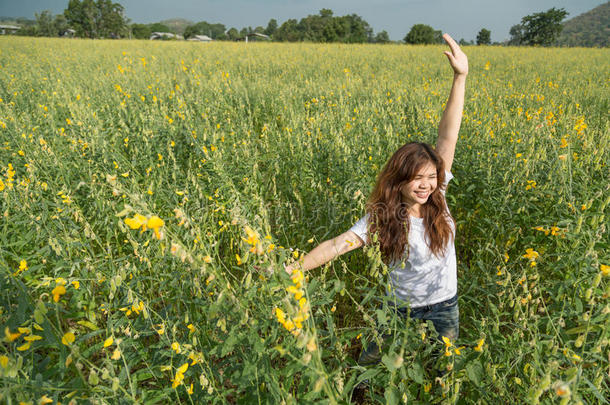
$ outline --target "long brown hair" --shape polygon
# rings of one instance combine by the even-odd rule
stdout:
[[[453,233],[449,221],[452,221],[447,208],[444,196],[440,191],[444,186],[445,174],[443,161],[439,154],[427,143],[406,143],[395,152],[379,174],[374,189],[367,202],[366,211],[369,215],[369,235],[377,234],[383,261],[387,264],[400,259],[408,246],[409,219],[409,207],[402,199],[401,188],[414,179],[420,170],[428,163],[432,163],[436,167],[437,186],[421,209],[425,231],[425,239],[431,252],[438,256],[443,254]]]

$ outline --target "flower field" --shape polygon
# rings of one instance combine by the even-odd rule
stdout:
[[[433,142],[453,76],[440,46],[282,44],[64,40],[4,37],[0,39],[0,343],[0,403],[351,403],[606,403],[610,389],[610,241],[608,237],[608,209],[610,201],[609,120],[610,51],[606,49],[565,49],[465,47],[470,63],[464,115],[447,200],[457,225],[460,338],[438,344],[432,326],[396,317],[383,300],[387,271],[375,246],[349,253],[320,269],[288,276],[281,266],[347,229],[363,215],[366,199],[384,162],[406,141]],[[365,368],[356,364],[360,349],[390,333],[381,364]]]

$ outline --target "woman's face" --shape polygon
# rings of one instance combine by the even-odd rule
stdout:
[[[432,193],[437,187],[437,174],[435,165],[430,161],[419,170],[414,179],[402,186],[401,190],[404,202],[405,202],[410,206],[421,205],[425,204]]]

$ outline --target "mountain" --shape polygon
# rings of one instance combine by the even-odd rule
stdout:
[[[194,24],[193,22],[185,19],[179,18],[172,18],[174,19],[169,19],[161,21],[160,23],[165,25],[169,27],[172,32],[182,35],[187,27]]]
[[[564,46],[601,47],[606,47],[610,46],[610,2],[605,3],[587,12],[573,18],[563,23],[564,27],[557,41],[557,45]]]

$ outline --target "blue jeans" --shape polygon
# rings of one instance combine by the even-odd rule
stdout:
[[[435,304],[427,306],[414,308],[409,309],[406,307],[394,307],[397,313],[405,319],[408,313],[412,319],[430,320],[433,324],[438,335],[438,340],[442,342],[442,337],[444,336],[454,341],[459,337],[459,317],[458,294],[445,301]],[[357,363],[362,365],[378,363],[381,358],[381,350],[375,342],[371,342],[368,346],[366,350],[363,350]],[[386,335],[383,340],[390,336]]]

